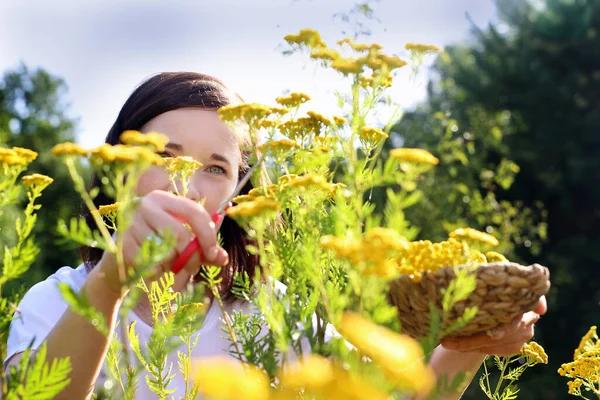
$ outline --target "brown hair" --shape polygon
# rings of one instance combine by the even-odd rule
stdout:
[[[170,72],[155,75],[141,83],[127,99],[104,142],[113,145],[119,143],[121,133],[126,130],[139,130],[150,120],[163,113],[180,108],[195,107],[212,110],[242,100],[228,89],[223,82],[211,76],[190,72]],[[230,297],[230,290],[233,285],[233,277],[236,272],[246,272],[252,280],[258,265],[258,257],[247,252],[246,247],[250,242],[242,228],[232,219],[225,217],[220,230],[224,248],[229,255],[229,264],[225,268],[221,288],[223,298]],[[101,249],[84,246],[80,248],[80,254],[87,269],[93,268],[103,255]],[[249,137],[238,132],[242,153],[242,159],[238,173],[238,181],[248,169],[249,148],[247,144]],[[110,198],[103,190],[98,176],[94,174],[91,187],[100,191],[94,200],[96,207],[113,203],[114,199]],[[91,229],[98,229],[89,210],[84,205],[82,215]],[[248,193],[253,186],[249,180],[240,194]]]

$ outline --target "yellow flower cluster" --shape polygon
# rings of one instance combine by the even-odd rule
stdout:
[[[336,135],[329,136],[318,136],[314,137],[313,141],[316,149],[324,152],[328,152],[332,150],[337,144],[341,142],[341,137]]]
[[[311,99],[309,95],[304,93],[297,92],[293,92],[288,95],[284,96],[276,97],[276,102],[284,107],[288,107],[292,108],[297,107]]]
[[[424,44],[418,43],[408,43],[405,45],[405,49],[411,52],[422,55],[426,54],[435,53],[441,51],[441,48],[437,46],[433,45]]]
[[[382,74],[377,74],[373,76],[361,76],[359,79],[359,83],[361,87],[366,88],[372,87],[376,84],[383,87],[391,87],[393,82],[392,76],[388,74],[380,75]]]
[[[102,205],[98,208],[98,212],[101,216],[105,216],[107,217],[115,215],[118,209],[119,206],[119,202],[107,205]]]
[[[323,41],[318,31],[310,29],[301,29],[298,34],[289,34],[284,36],[284,40],[291,44],[301,45],[300,46],[304,45],[310,48],[326,47],[326,45]]]
[[[355,51],[359,52],[362,51],[376,51],[381,49],[384,47],[381,45],[376,43],[368,44],[362,44],[354,42],[351,38],[345,38],[341,40],[336,43],[342,47],[345,43],[346,44]]]
[[[303,392],[306,398],[311,398],[333,400],[384,400],[389,399],[387,395],[365,379],[348,371],[319,355],[306,356],[303,361],[290,365],[281,375],[280,381],[283,389],[278,399],[297,399],[297,392]]]
[[[152,146],[155,152],[164,152],[166,144],[169,142],[169,138],[162,134],[150,132],[150,133],[143,134],[138,131],[128,130],[121,133],[120,139],[124,144],[131,145]]]
[[[237,361],[231,358],[219,357],[211,357],[194,364],[193,371],[193,379],[203,397],[207,398],[223,400],[236,400],[240,399],[255,400],[267,400],[269,397],[269,380],[266,374],[255,366],[247,365],[242,365]]]
[[[61,143],[54,146],[51,151],[56,156],[87,156],[89,153],[89,151],[76,144],[69,142],[64,142],[66,143]]]
[[[436,165],[439,163],[439,159],[434,156],[429,152],[423,149],[415,148],[398,148],[390,150],[390,156],[395,159],[399,161],[409,162],[414,163],[418,163]]]
[[[327,61],[332,61],[336,59],[340,58],[340,53],[335,50],[330,48],[324,47],[315,47],[317,48],[312,48],[310,53],[310,57],[314,59],[326,60]]]
[[[426,240],[410,242],[407,251],[398,258],[398,264],[399,272],[410,276],[416,281],[420,281],[424,272],[435,272],[441,268],[448,266],[464,265],[471,263],[486,263],[485,257],[480,252],[469,252],[467,247],[460,242],[454,239],[449,240],[436,243]]]
[[[279,129],[282,134],[293,140],[308,138],[312,134],[319,135],[322,129],[325,127],[321,120],[309,116],[307,117],[302,117],[295,119],[291,119],[279,125]]]
[[[331,62],[330,67],[345,75],[355,74],[357,75],[362,73],[364,68],[365,63],[362,59],[348,58],[344,58],[340,57],[335,59]]]
[[[344,313],[338,328],[341,335],[364,354],[383,368],[387,376],[401,388],[423,396],[429,393],[435,384],[435,374],[424,362],[424,356],[422,348],[418,341],[406,335],[402,335],[375,324],[357,314],[349,313]]]
[[[0,148],[0,164],[3,164],[7,166],[15,166],[17,165],[24,166],[28,164],[37,158],[37,153],[31,150],[18,147],[14,147],[10,149],[4,148]]]
[[[163,158],[163,166],[170,175],[186,175],[193,174],[198,168],[202,167],[202,163],[190,157],[186,156],[180,156],[176,157],[167,157]]]
[[[558,371],[560,375],[573,379],[573,381],[568,382],[569,394],[581,395],[581,386],[584,386],[595,394],[600,397],[600,342],[597,333],[597,327],[593,325],[582,339],[578,347],[574,352],[574,361],[562,364]]]
[[[401,256],[407,250],[408,244],[406,239],[393,230],[381,227],[370,229],[363,237],[337,237],[330,235],[323,236],[320,240],[320,246],[325,249],[333,251],[336,257],[347,260],[352,264],[358,266],[365,275],[372,275],[384,277],[394,277],[398,272],[396,258]]]
[[[532,341],[533,342],[526,343],[521,350],[521,353],[527,357],[529,365],[542,364],[548,364],[548,357],[545,351],[542,346],[537,343]]]
[[[491,251],[485,253],[485,256],[487,260],[487,262],[491,263],[494,262],[508,262],[509,260],[503,255],[497,252]]]
[[[203,396],[222,400],[248,399],[253,400],[288,400],[297,399],[300,392],[311,398],[334,400],[384,400],[389,398],[386,393],[364,378],[319,355],[309,355],[301,361],[287,365],[277,376],[278,390],[271,390],[269,379],[263,371],[252,365],[243,364],[230,358],[218,357],[205,358],[193,364],[193,381]],[[381,327],[356,314],[346,312],[342,317],[339,326],[340,333],[364,354],[381,367],[395,387],[413,393],[424,395],[429,394],[435,383],[435,374],[423,361],[424,355],[421,347],[416,340]]]
[[[246,202],[253,201],[255,198],[256,197],[248,194],[244,195],[239,195],[233,198],[232,201],[234,204],[238,204]]]
[[[281,139],[283,140],[271,141],[267,142],[257,147],[262,152],[268,151],[274,155],[281,155],[285,156],[287,154],[293,149],[301,148],[300,146],[294,142],[286,139]]]
[[[284,108],[273,107],[262,104],[254,103],[244,103],[240,104],[232,104],[219,108],[218,113],[222,120],[232,122],[238,120],[242,120],[248,124],[253,124],[268,117],[273,114],[285,114],[288,110]]]
[[[162,165],[163,161],[162,157],[147,148],[134,146],[123,145],[119,144],[115,145],[104,144],[91,150],[90,151],[90,161],[101,164],[102,163],[124,163],[122,164],[132,163],[138,161],[143,161],[155,165]]]
[[[48,176],[40,174],[33,174],[31,175],[23,176],[22,180],[25,187],[30,187],[36,190],[42,190],[53,182],[52,178]]]
[[[250,201],[240,203],[228,209],[227,214],[233,218],[247,218],[259,216],[277,211],[280,207],[278,201],[262,196],[256,197]]]
[[[362,140],[373,143],[378,143],[384,139],[388,138],[388,134],[387,134],[382,130],[378,128],[368,127],[364,127],[359,131],[359,136]]]
[[[279,191],[279,185],[277,184],[271,184],[264,187],[256,188],[251,189],[248,193],[248,196],[252,196],[254,198],[264,197],[272,199],[275,199]]]
[[[449,236],[458,240],[464,240],[478,242],[486,244],[492,246],[497,246],[500,244],[497,238],[490,234],[476,230],[472,228],[459,228],[450,233]]]
[[[331,194],[335,187],[332,183],[328,182],[326,178],[321,175],[313,174],[306,174],[300,176],[294,177],[287,175],[288,179],[281,177],[279,183],[285,182],[285,187],[290,188],[294,188],[302,190],[313,190],[324,191]]]

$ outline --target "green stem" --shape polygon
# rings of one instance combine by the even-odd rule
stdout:
[[[483,364],[484,370],[487,386],[488,391],[491,395],[491,387],[489,379],[489,375],[486,363],[488,358],[487,356],[484,360]],[[490,398],[491,400],[491,397]]]
[[[240,361],[243,362],[243,357],[242,353],[239,348],[238,342],[230,322],[229,316],[225,310],[223,303],[215,285],[211,285],[211,289],[215,298],[216,298],[218,303],[225,322],[229,333]]]
[[[110,252],[116,252],[116,245],[113,240],[100,215],[98,212],[93,200],[85,188],[85,183],[78,173],[73,161],[73,157],[66,157],[66,164],[70,175],[75,185],[76,190],[79,192],[86,206],[91,212],[91,214],[100,232],[107,244]]]
[[[494,395],[498,394],[499,391],[501,387],[502,382],[504,379],[504,375],[508,366],[510,362],[510,357],[504,357],[504,361],[503,361],[501,370],[501,374],[498,380],[497,385],[494,392]]]

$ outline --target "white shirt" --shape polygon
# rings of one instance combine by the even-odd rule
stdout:
[[[10,326],[7,348],[7,357],[5,362],[17,353],[25,351],[33,342],[33,349],[38,348],[61,317],[68,307],[57,287],[57,283],[64,282],[78,292],[83,286],[88,274],[84,266],[80,264],[79,268],[63,267],[44,281],[37,283],[26,293],[18,307],[15,317]],[[201,336],[192,353],[192,359],[199,359],[212,356],[229,356],[230,342],[222,330],[221,311],[217,302],[213,302],[205,318],[203,326],[194,334]],[[184,397],[185,381],[178,367],[177,350],[169,354],[167,366],[172,363],[172,372],[175,376],[168,387],[176,390],[171,396],[176,399]],[[139,336],[140,348],[145,352],[153,328],[148,325],[137,316],[134,312],[130,311],[128,315],[128,322],[136,321],[136,332]],[[135,398],[146,399],[158,399],[157,395],[147,387],[145,369],[139,377],[139,384]],[[248,313],[256,312],[249,303],[238,301],[225,305],[226,312],[231,315],[233,310]],[[327,330],[326,340],[337,334],[330,325]],[[96,382],[96,386],[104,384],[106,376],[103,372]],[[276,291],[285,291],[285,286],[276,281]],[[289,354],[287,360],[295,359],[295,354]],[[116,334],[121,338],[121,330],[117,329]],[[131,352],[131,357],[137,361],[135,355]],[[187,352],[183,344],[181,350]],[[306,349],[311,349],[307,342]]]

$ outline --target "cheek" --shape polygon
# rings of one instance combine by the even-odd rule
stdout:
[[[156,167],[152,167],[143,174],[138,182],[137,188],[137,192],[139,196],[143,196],[155,190],[168,190],[170,186],[170,183],[168,175],[162,168]]]

